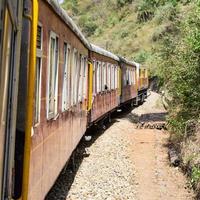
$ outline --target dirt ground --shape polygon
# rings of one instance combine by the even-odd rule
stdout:
[[[135,129],[133,134],[128,134],[128,138],[131,140],[132,144],[130,147],[130,157],[133,161],[134,167],[136,172],[135,177],[136,184],[138,184],[137,191],[137,199],[142,200],[175,200],[185,200],[194,199],[194,195],[192,191],[187,188],[187,179],[178,168],[170,166],[168,158],[168,145],[169,133],[166,131],[153,129],[155,130],[143,129]],[[132,111],[132,114],[138,115],[142,121],[156,123],[164,120],[163,116],[166,112],[162,104],[160,95],[155,93],[151,93],[151,94],[143,105]]]
[[[160,96],[156,93],[152,93],[143,105],[120,115],[114,119],[112,124],[103,132],[98,132],[93,134],[93,138],[91,142],[82,141],[79,146],[77,152],[78,166],[73,174],[68,167],[58,180],[58,182],[47,197],[46,200],[85,200],[136,200],[190,200],[194,199],[194,194],[192,190],[188,189],[187,184],[187,179],[178,168],[171,167],[168,160],[168,143],[169,133],[163,130],[149,129],[138,129],[134,119],[137,118],[141,121],[147,123],[151,122],[154,123],[160,122],[165,120],[166,112],[162,105]],[[87,155],[83,157],[83,151]]]

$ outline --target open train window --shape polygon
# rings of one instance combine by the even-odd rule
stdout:
[[[126,85],[129,85],[130,84],[129,80],[130,82],[129,77],[129,69],[127,67],[126,72]]]
[[[70,106],[70,98],[69,100],[70,94],[69,95],[70,90],[70,60],[71,50],[70,45],[69,45],[66,43],[64,43],[64,58],[63,75],[63,80],[62,97],[62,111],[66,111]]]
[[[79,63],[78,58],[79,60],[78,55],[78,51],[75,49],[74,48],[73,55],[73,63],[72,67],[71,82],[71,88],[72,86],[71,90],[72,94],[71,92],[71,104],[74,105],[77,103],[77,90],[78,82],[77,78],[78,74],[78,67]]]
[[[58,38],[56,34],[52,32],[50,34],[49,48],[49,52],[48,71],[48,87],[47,92],[48,90],[47,105],[47,118],[50,119],[54,118],[57,114],[57,110],[58,94],[58,64],[59,60],[58,43]]]
[[[42,27],[41,25],[38,25],[37,32],[37,50],[36,65],[36,69],[35,86],[35,95],[34,118],[34,125],[36,125],[38,124],[40,120],[40,116],[41,94],[41,77],[42,59],[42,50],[43,42],[42,44],[43,38],[42,40],[43,36]]]
[[[107,90],[106,77],[106,65],[104,62],[102,65],[102,91],[103,91]]]

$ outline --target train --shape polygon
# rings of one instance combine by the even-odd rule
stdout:
[[[140,64],[110,52],[89,42],[82,33],[78,27],[59,4],[57,0],[0,0],[0,94],[1,98],[0,107],[0,199],[43,200],[88,128],[109,116],[120,107],[126,104],[136,105],[147,97],[148,83],[148,69]]]

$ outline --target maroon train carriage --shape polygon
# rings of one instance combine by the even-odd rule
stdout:
[[[50,189],[75,148],[86,131],[87,121],[88,62],[88,56],[90,45],[70,18],[66,13],[59,5],[57,0],[39,0],[39,18],[37,38],[37,59],[36,72],[34,116],[33,127],[31,142],[30,169],[29,175],[28,200],[43,200]],[[24,129],[23,123],[25,114],[23,107],[25,102],[22,100],[26,95],[24,84],[27,79],[25,70],[21,79],[25,80],[19,87],[21,96],[19,105],[18,130],[23,133]],[[27,41],[25,36],[21,48],[31,41]],[[20,173],[15,183],[20,183],[22,178]],[[27,62],[22,62],[23,68],[26,69]],[[19,137],[18,143],[24,139]],[[20,192],[18,187],[18,196],[20,196]],[[26,28],[26,32],[30,31]]]
[[[93,67],[93,94],[92,107],[91,112],[89,118],[89,122],[92,123],[99,120],[100,119],[111,112],[119,105],[120,101],[120,81],[119,77],[120,73],[119,62],[119,58],[115,55],[110,52],[103,49],[95,45],[91,44],[90,59],[92,61]]]
[[[127,60],[124,58],[120,57],[120,62],[122,77],[121,75],[122,81],[121,79],[122,85],[121,104],[128,103],[137,103],[137,81],[136,70],[136,66],[134,62],[131,62]]]

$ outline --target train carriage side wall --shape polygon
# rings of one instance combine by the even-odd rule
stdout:
[[[31,151],[30,173],[29,190],[29,200],[43,200],[59,174],[63,167],[85,132],[87,123],[87,114],[86,107],[82,104],[87,102],[87,99],[83,100],[86,102],[79,102],[72,106],[64,112],[62,110],[62,98],[64,63],[64,42],[71,46],[73,52],[74,47],[81,55],[88,56],[88,50],[81,41],[65,23],[55,12],[47,2],[43,0],[39,0],[39,21],[41,25],[43,34],[41,76],[41,97],[40,120],[38,124],[34,126],[33,131]],[[53,31],[58,40],[58,58],[59,62],[58,67],[58,100],[56,105],[57,107],[57,115],[52,119],[47,120],[47,88],[48,80],[49,48],[50,35]],[[71,63],[70,67],[73,68],[72,63],[72,57],[70,57]],[[71,90],[72,84],[70,84],[70,92]]]
[[[118,61],[106,56],[93,51],[90,51],[90,59],[93,63],[93,69],[94,75],[92,76],[96,77],[93,79],[93,104],[92,109],[90,115],[89,123],[92,123],[97,121],[103,117],[107,114],[115,109],[119,104],[119,93],[117,88],[112,88],[114,89],[108,88],[107,90],[101,91],[94,91],[94,87],[95,89],[97,85],[97,75],[96,70],[94,65],[94,61],[97,62],[106,64],[106,79],[108,82],[108,69],[107,65],[110,64],[118,68],[120,66],[119,65]],[[114,78],[114,74],[110,73],[110,83]],[[103,67],[101,64],[101,71]],[[102,70],[101,73],[102,74],[103,74]],[[95,82],[94,80],[95,78]]]
[[[121,100],[121,104],[128,102],[135,99],[136,100],[138,94],[137,91],[137,83],[136,68],[135,66],[121,62],[122,77],[122,91]]]

